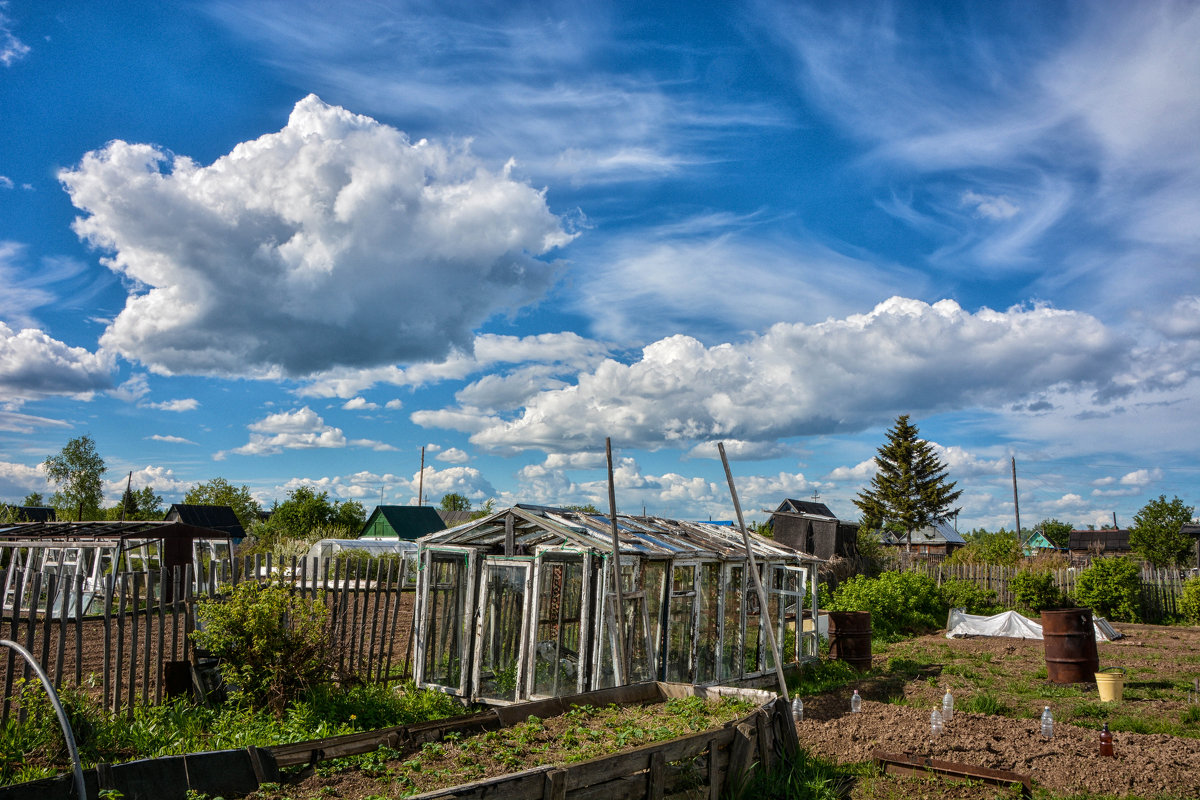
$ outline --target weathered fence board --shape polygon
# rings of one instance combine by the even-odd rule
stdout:
[[[293,569],[273,573],[253,571],[250,557],[243,561],[209,562],[194,575],[191,563],[178,570],[161,569],[105,575],[89,616],[84,616],[85,577],[35,573],[29,581],[15,579],[11,610],[0,621],[0,630],[38,655],[57,689],[72,685],[92,694],[114,713],[131,716],[136,706],[168,700],[168,664],[173,664],[176,692],[180,665],[195,661],[190,637],[195,628],[197,603],[231,589],[235,580],[283,580],[296,592],[312,598],[322,597],[331,610],[328,642],[346,662],[339,674],[357,680],[382,681],[397,677],[391,673],[393,658],[399,663],[411,626],[413,587],[403,588],[403,571],[366,561],[346,567],[337,559],[334,581],[329,581],[328,562],[298,558]],[[0,665],[0,720],[7,720],[14,709],[21,710],[18,688],[30,672],[11,653]],[[346,580],[338,580],[344,568]]]

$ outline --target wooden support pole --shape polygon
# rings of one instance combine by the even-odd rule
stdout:
[[[726,476],[739,526],[741,531],[746,552],[749,570],[753,580],[759,600],[762,618],[767,632],[767,637],[772,653],[781,696],[788,701],[788,692],[775,631],[772,625],[767,597],[759,575],[748,532],[745,525],[742,511],[723,442],[718,442],[718,448]]]
[[[615,631],[617,646],[617,661],[614,665],[615,681],[616,685],[622,685],[627,681],[629,670],[629,663],[625,650],[625,631],[620,562],[620,548],[618,530],[611,439],[606,437],[606,449],[608,488],[613,563],[612,564]]]

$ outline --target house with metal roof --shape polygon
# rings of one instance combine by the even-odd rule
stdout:
[[[761,608],[741,530],[723,525],[620,515],[616,519],[621,584],[619,608],[613,583],[613,524],[607,515],[568,511],[551,507],[519,505],[420,539],[415,655],[415,682],[469,699],[493,703],[511,703],[651,680],[706,684],[771,680],[775,666],[767,637],[776,639],[784,665],[817,656],[815,633],[804,631],[802,613],[815,617],[815,570],[820,560],[764,537],[749,534],[750,552],[766,592],[767,608]],[[809,611],[803,610],[806,593],[812,593]]]
[[[960,547],[965,546],[966,542],[949,522],[943,521],[933,523],[913,532],[911,536],[911,554],[930,557],[941,557],[948,556]],[[908,548],[909,540],[904,533],[893,533],[885,531],[881,536],[881,542],[886,545]]]
[[[381,505],[376,507],[364,525],[359,538],[374,539],[401,539],[414,541],[427,534],[445,529],[447,526],[438,510],[430,506]]]

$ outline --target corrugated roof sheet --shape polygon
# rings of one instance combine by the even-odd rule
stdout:
[[[602,553],[611,551],[611,525],[608,516],[541,507],[535,508],[518,506],[449,530],[432,533],[419,539],[423,545],[455,545],[502,549],[505,538],[505,518],[510,512],[513,516],[514,544],[530,553],[534,547],[563,545],[584,548]],[[746,554],[740,529],[701,522],[686,522],[655,517],[617,516],[620,552],[651,557],[670,557],[689,556],[740,559]],[[756,558],[797,559],[816,562],[820,560],[764,537],[750,533],[751,545]]]

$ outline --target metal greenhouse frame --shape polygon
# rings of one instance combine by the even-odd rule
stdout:
[[[502,704],[610,687],[616,684],[655,680],[705,684],[763,681],[776,669],[766,637],[775,637],[785,664],[817,657],[815,603],[817,559],[763,537],[750,535],[751,545],[768,598],[768,615],[763,615],[752,581],[748,579],[746,550],[740,531],[727,525],[617,515],[624,621],[623,649],[618,646],[613,598],[611,522],[608,516],[521,504],[455,528],[420,538],[415,661],[415,682],[473,700]],[[806,632],[803,620],[805,595],[811,592],[812,629]],[[628,664],[618,669],[622,650]]]

